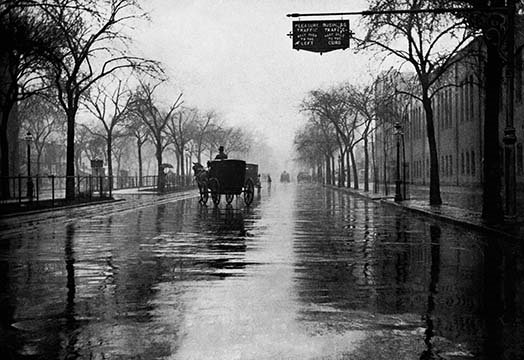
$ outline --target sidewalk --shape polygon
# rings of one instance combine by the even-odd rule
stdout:
[[[181,186],[164,193],[158,193],[155,188],[145,188],[147,187],[116,190],[112,191],[112,197],[87,199],[68,202],[63,198],[58,198],[51,202],[51,200],[41,200],[38,202],[30,203],[25,198],[20,208],[18,200],[11,202],[5,202],[0,205],[0,220],[11,217],[15,217],[25,215],[30,215],[73,208],[80,208],[89,206],[106,205],[111,203],[124,201],[140,203],[145,202],[154,201],[168,197],[174,194],[196,189],[196,186]],[[9,205],[15,205],[12,210]]]
[[[477,209],[481,203],[481,192],[477,189],[469,189],[464,191],[455,187],[441,187],[441,196],[444,204],[435,206],[429,204],[427,187],[410,185],[410,199],[398,202],[394,202],[394,191],[389,193],[387,196],[383,193],[374,193],[373,190],[366,192],[362,189],[343,188],[335,186],[327,185],[328,187],[360,196],[392,206],[400,207],[410,211],[451,223],[458,224],[497,235],[511,238],[519,240],[524,240],[524,217],[522,213],[519,214],[515,222],[497,225],[489,224],[482,219],[481,214]],[[372,184],[369,189],[373,189]]]

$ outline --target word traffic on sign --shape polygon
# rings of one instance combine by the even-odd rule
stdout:
[[[349,48],[349,41],[351,33],[349,26],[349,20],[321,20],[317,21],[293,21],[293,30],[292,34],[293,44],[293,49],[322,53],[340,49],[345,49]]]

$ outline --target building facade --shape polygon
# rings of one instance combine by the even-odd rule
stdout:
[[[432,101],[439,166],[440,184],[444,186],[453,186],[466,189],[481,189],[483,176],[484,102],[484,88],[482,84],[482,44],[474,41],[467,48],[476,47],[470,56],[462,60],[449,69]],[[379,117],[375,137],[378,178],[381,183],[387,182],[391,185],[397,177],[395,149],[397,140],[401,143],[404,150],[400,158],[401,170],[400,178],[408,184],[421,185],[429,185],[430,173],[430,165],[425,113],[421,101],[408,101],[406,105],[407,110],[404,117],[397,119]],[[516,53],[515,79],[514,124],[517,140],[515,147],[515,167],[518,197],[522,199],[524,191],[524,128],[523,49],[519,46]],[[504,145],[502,141],[506,124],[506,99],[502,98],[502,105],[499,117],[499,142],[501,158],[501,172],[503,177]],[[400,132],[393,127],[393,119],[400,124]],[[413,76],[404,74],[404,77]]]

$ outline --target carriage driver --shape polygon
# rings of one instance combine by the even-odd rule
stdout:
[[[221,146],[218,148],[219,152],[214,159],[219,160],[227,159],[228,157],[226,153],[224,153],[224,148],[225,147]]]

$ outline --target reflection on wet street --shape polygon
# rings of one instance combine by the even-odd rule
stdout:
[[[101,214],[92,213],[63,221],[59,217],[40,221],[27,228],[0,232],[0,353],[14,359],[311,359],[524,359],[524,264],[522,246],[399,210],[310,184],[274,184],[272,189],[265,188],[249,209],[237,198],[231,207],[200,207],[197,197]]]

